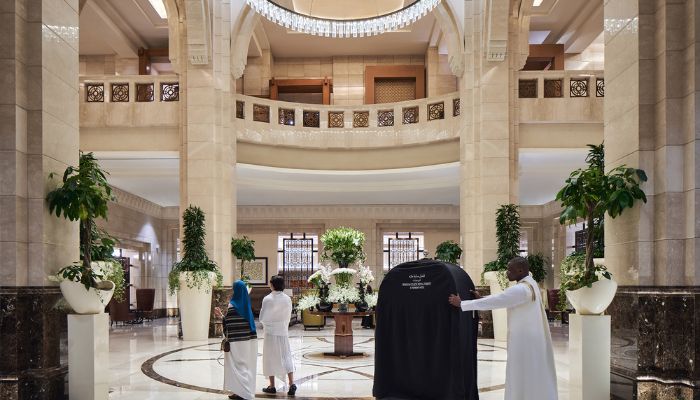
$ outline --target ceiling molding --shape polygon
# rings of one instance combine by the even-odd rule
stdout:
[[[460,219],[459,206],[455,205],[427,205],[327,205],[273,206],[246,206],[238,205],[237,210],[238,223],[250,220],[265,220],[298,219],[307,221],[317,219],[346,219],[350,220],[357,219],[396,220],[417,219],[446,220],[451,221]]]
[[[566,41],[564,45],[566,53],[579,53],[586,49],[603,31],[604,9],[602,2],[588,2],[585,9],[575,21],[576,26],[574,27],[575,31]]]
[[[448,52],[448,63],[453,74],[458,77],[461,77],[464,71],[464,42],[460,34],[460,25],[451,10],[446,4],[446,2],[442,2],[432,11],[436,18],[436,24],[442,32],[441,40],[446,40]]]
[[[108,18],[109,23],[114,24],[122,35],[128,38],[128,39],[135,48],[136,52],[139,47],[148,47],[146,42],[122,16],[107,0],[90,0],[87,4],[98,7]]]
[[[135,4],[136,7],[146,19],[150,21],[155,28],[168,29],[167,19],[162,19],[158,14],[153,8],[148,0],[132,0]],[[166,12],[168,11],[166,5]]]

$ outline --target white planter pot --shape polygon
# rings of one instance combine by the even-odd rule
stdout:
[[[178,293],[180,317],[182,326],[183,340],[192,341],[203,341],[208,339],[212,293],[212,286],[216,279],[216,275],[212,272],[209,273],[209,282],[204,284],[199,288],[195,287],[190,289],[187,285],[187,275],[192,273],[186,272],[180,273],[180,288]]]
[[[104,281],[113,287],[109,290],[97,290],[93,288],[86,290],[82,283],[65,280],[60,283],[61,291],[64,297],[76,314],[96,314],[103,313],[107,304],[111,299],[114,292],[114,283],[110,281]]]
[[[498,341],[507,341],[507,334],[508,330],[507,319],[507,309],[497,309],[492,311],[494,335],[494,339]],[[504,291],[499,284],[497,276],[498,272],[492,271],[484,273],[484,279],[489,286],[491,295],[495,295]],[[509,286],[513,285],[509,282]]]
[[[566,295],[569,301],[575,309],[577,314],[588,315],[597,315],[603,313],[611,303],[615,295],[618,285],[614,280],[602,278],[593,284],[590,288],[586,287],[571,291],[567,291]]]

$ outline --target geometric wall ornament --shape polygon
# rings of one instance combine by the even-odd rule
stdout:
[[[419,110],[418,106],[414,106],[412,107],[407,107],[403,108],[402,112],[403,114],[403,124],[410,124],[417,123],[419,119]]]
[[[150,102],[154,101],[154,83],[136,83],[136,102]]]
[[[589,78],[570,78],[570,97],[589,97],[589,87],[588,89],[589,82]]]
[[[596,78],[596,97],[604,97],[605,87],[604,82],[604,78]]]
[[[303,113],[303,126],[306,127],[312,127],[319,128],[320,126],[320,112],[318,111],[312,111],[304,110]]]
[[[242,101],[236,101],[236,118],[240,119],[244,119],[244,104],[246,104]]]
[[[331,128],[344,128],[344,112],[342,111],[329,111],[328,114],[328,127]]]
[[[554,98],[563,97],[562,83],[563,83],[562,79],[544,79],[544,98]]]
[[[270,114],[269,106],[265,105],[253,104],[253,121],[269,123],[270,117],[269,112]]]
[[[518,98],[537,98],[537,79],[520,79],[518,89]]]
[[[356,128],[361,128],[368,127],[369,125],[369,111],[354,111],[353,114],[353,127]]]
[[[104,83],[85,83],[86,93],[86,102],[104,102]]]
[[[444,102],[438,102],[440,103],[429,104],[428,107],[428,120],[431,121],[431,120],[444,119]]]
[[[168,82],[160,82],[160,100],[165,102],[174,101],[179,101],[179,82],[166,83]]]
[[[278,123],[281,125],[294,126],[295,124],[295,110],[291,109],[279,108],[278,111]]]
[[[129,102],[129,83],[111,83],[111,102]]]
[[[378,121],[377,126],[382,127],[394,126],[394,110],[392,109],[390,110],[382,110],[378,111]]]

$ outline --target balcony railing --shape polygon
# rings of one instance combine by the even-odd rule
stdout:
[[[604,97],[604,76],[603,71],[597,70],[560,70],[556,71],[522,71],[519,73],[518,94],[519,99],[538,98],[573,98]]]
[[[289,127],[332,129],[394,128],[404,125],[408,126],[418,123],[452,119],[460,115],[460,101],[458,92],[446,95],[395,103],[347,106],[305,104],[277,101],[241,95],[236,95],[235,108],[235,118],[252,122]]]
[[[161,75],[157,76],[147,75],[130,76],[84,76],[80,78],[81,84],[81,102],[90,103],[100,103],[104,102],[117,103],[146,102],[170,102],[179,101],[179,84],[178,77],[174,75]]]

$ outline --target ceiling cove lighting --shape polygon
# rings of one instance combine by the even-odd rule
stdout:
[[[543,2],[543,0],[533,0],[533,7],[539,7]]]
[[[298,13],[278,5],[270,0],[246,0],[247,4],[257,12],[272,22],[298,32],[319,36],[345,38],[371,36],[397,30],[413,23],[431,11],[439,4],[441,0],[419,0],[399,10],[375,17],[359,19],[334,19],[320,18]]]
[[[163,0],[148,0],[151,5],[158,15],[163,19],[167,19],[167,14],[166,9],[164,5]]]

